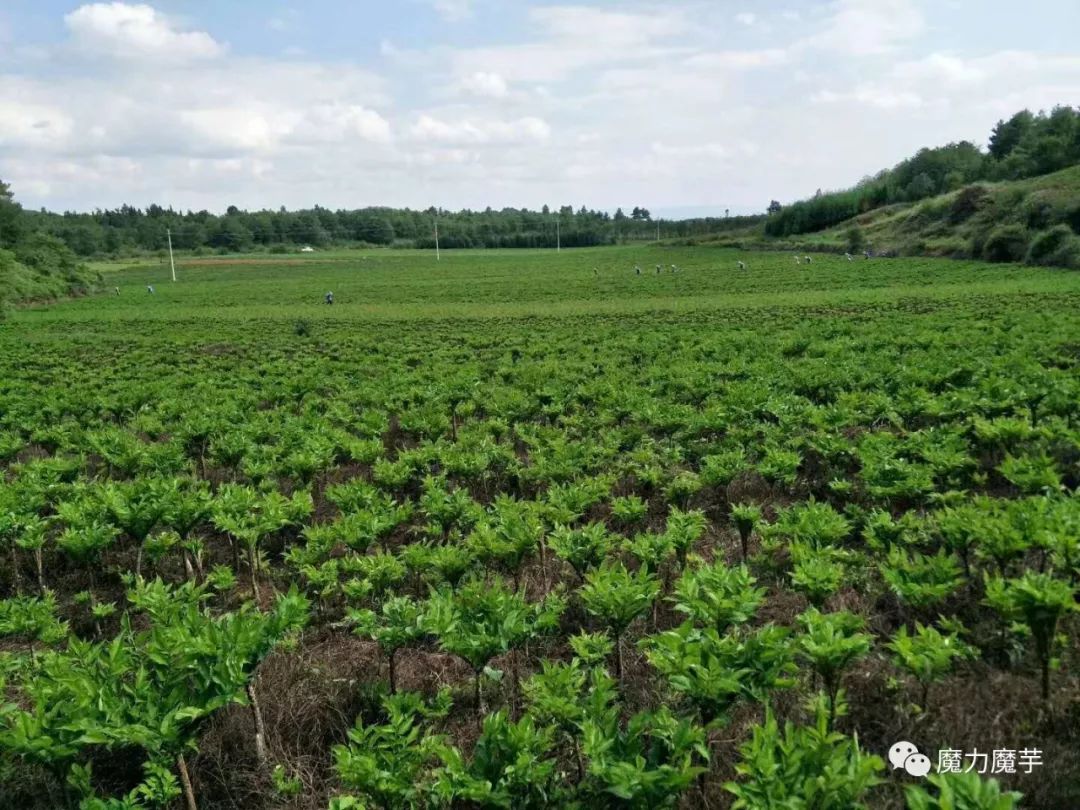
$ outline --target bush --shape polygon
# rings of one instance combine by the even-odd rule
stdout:
[[[1032,241],[1025,260],[1028,264],[1041,265],[1052,265],[1057,263],[1055,259],[1067,244],[1077,239],[1067,225],[1058,225],[1050,229],[1038,234]]]
[[[1018,225],[1006,225],[993,229],[982,248],[982,258],[992,262],[1017,262],[1022,260],[1027,253],[1028,237],[1026,230]]]
[[[846,230],[846,242],[848,250],[853,253],[857,253],[864,249],[866,242],[862,229],[857,225],[853,225]]]
[[[1078,202],[1067,211],[1065,216],[1065,220],[1070,226],[1074,233],[1080,234],[1080,202]]]
[[[964,188],[955,196],[951,205],[949,219],[954,225],[964,222],[977,212],[988,194],[987,189],[980,185],[972,185]]]
[[[1036,230],[1043,230],[1051,226],[1056,220],[1060,222],[1060,214],[1050,200],[1041,195],[1033,194],[1028,197],[1021,209],[1021,218],[1029,229]]]

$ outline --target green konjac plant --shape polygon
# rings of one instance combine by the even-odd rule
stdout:
[[[731,519],[739,534],[742,558],[745,563],[748,556],[748,546],[750,538],[755,530],[761,525],[763,517],[761,507],[755,504],[732,504]]]
[[[925,555],[916,551],[909,553],[898,547],[890,551],[886,562],[879,564],[882,577],[901,601],[917,609],[925,609],[940,602],[958,589],[964,581],[956,558],[941,548],[936,555]]]
[[[676,554],[680,567],[685,567],[688,555],[695,545],[703,535],[707,525],[705,514],[700,510],[683,510],[673,507],[668,516],[665,529],[665,533],[670,540]]]
[[[755,632],[719,634],[715,628],[699,629],[689,620],[675,629],[643,638],[640,643],[651,665],[667,679],[668,686],[691,703],[704,723],[710,726],[726,724],[731,709],[739,700],[764,701],[772,689],[789,687],[794,681],[789,680],[795,669],[786,629],[768,624]]]
[[[648,512],[648,502],[635,495],[630,495],[613,498],[611,502],[611,511],[614,518],[627,527],[638,525],[644,520]]]
[[[688,616],[697,624],[710,627],[722,632],[735,625],[743,624],[752,619],[764,598],[765,588],[755,587],[756,581],[745,564],[731,567],[719,561],[686,570],[675,583],[671,599],[676,610]]]
[[[1002,791],[1000,784],[996,779],[983,779],[976,773],[949,773],[932,773],[926,778],[931,790],[919,784],[905,786],[905,797],[908,810],[1016,810],[1024,794],[1016,791]]]
[[[847,571],[848,555],[842,550],[829,547],[815,550],[799,544],[793,544],[791,548],[792,566],[790,577],[793,589],[805,595],[812,606],[821,609],[827,600],[838,591]]]
[[[963,641],[955,630],[944,633],[933,627],[916,622],[914,634],[909,633],[906,626],[900,628],[887,646],[894,653],[894,660],[897,665],[915,678],[921,689],[919,706],[925,712],[928,705],[930,687],[947,676],[957,662],[966,658],[974,657],[975,651]]]
[[[610,705],[599,711],[591,711],[582,724],[582,749],[588,763],[585,781],[579,792],[587,806],[618,806],[638,808],[675,806],[680,796],[705,769],[701,764],[709,759],[704,730],[687,719],[678,717],[665,706],[655,712],[642,712],[634,715],[622,726],[617,709]]]
[[[739,810],[757,810],[761,808],[789,808],[793,810],[867,810],[866,798],[869,791],[881,781],[878,774],[885,769],[882,760],[861,750],[857,740],[829,730],[830,711],[822,695],[813,705],[815,721],[811,726],[796,726],[789,720],[781,731],[771,710],[767,710],[765,724],[754,727],[751,740],[740,747],[741,761],[735,766],[739,779],[724,786],[735,797],[733,807]],[[836,707],[836,716],[840,716],[846,709],[842,704]]]
[[[38,666],[21,685],[30,706],[5,712],[0,718],[0,750],[66,771],[87,764],[97,753],[135,747],[160,766],[176,762],[190,808],[196,806],[183,756],[195,746],[200,722],[216,710],[231,703],[250,703],[253,693],[250,687],[253,668],[279,643],[305,624],[308,603],[294,591],[280,597],[269,613],[261,613],[249,604],[237,611],[215,616],[203,605],[208,595],[190,582],[175,589],[157,580],[139,584],[127,594],[132,608],[120,618],[120,632],[111,642],[85,642],[70,636],[66,650],[43,653]],[[256,747],[262,755],[261,720],[257,715],[257,704],[251,703],[256,719]],[[146,629],[136,630],[132,617],[135,612],[145,615]]]
[[[226,484],[218,491],[214,505],[213,518],[215,525],[222,531],[228,533],[234,544],[234,568],[239,568],[239,550],[235,543],[242,543],[246,550],[252,592],[255,599],[259,600],[258,574],[258,544],[265,537],[300,519],[312,511],[312,497],[305,491],[298,491],[290,500],[276,491],[260,492],[251,487],[235,484]]]
[[[68,636],[68,624],[58,618],[58,608],[54,593],[46,591],[43,597],[20,596],[0,600],[0,637],[23,639],[27,641],[31,661],[36,663],[36,651],[35,644],[50,645],[58,643]]]
[[[796,640],[799,657],[809,663],[822,681],[828,701],[829,711],[826,728],[832,730],[842,674],[855,662],[869,653],[872,640],[871,636],[860,631],[864,628],[863,618],[849,612],[821,613],[817,608],[811,608],[798,617],[804,631]]]
[[[425,634],[423,623],[424,605],[407,596],[395,596],[382,603],[379,613],[366,609],[350,611],[349,618],[354,625],[353,631],[356,635],[376,641],[387,659],[390,691],[392,695],[396,692],[396,658],[398,651],[419,639]]]
[[[629,625],[650,607],[661,589],[658,581],[644,566],[635,573],[629,572],[621,562],[606,561],[587,575],[584,586],[580,590],[581,599],[587,611],[604,622],[614,637],[616,656],[616,677],[621,680],[623,671],[622,638]]]
[[[445,744],[442,737],[432,732],[432,721],[446,716],[451,706],[448,691],[442,691],[429,706],[419,694],[401,693],[385,698],[382,706],[386,719],[381,723],[365,723],[362,717],[348,733],[348,743],[333,747],[335,771],[343,786],[354,795],[337,797],[331,805],[342,809],[363,807],[359,801],[369,801],[382,808],[410,808],[424,806],[433,786],[433,768],[438,759],[438,748]]]
[[[436,591],[430,596],[421,624],[424,630],[436,636],[443,649],[467,662],[474,672],[474,697],[478,723],[483,716],[481,700],[481,675],[492,659],[517,647],[530,638],[555,628],[566,602],[556,594],[549,595],[543,602],[529,603],[522,595],[509,591],[500,578],[496,578],[489,584],[478,578],[465,583],[455,590],[445,589]]]
[[[1029,629],[1035,642],[1035,653],[1041,669],[1041,691],[1043,700],[1048,700],[1050,693],[1050,671],[1053,664],[1052,653],[1059,620],[1068,613],[1078,610],[1074,587],[1070,584],[1046,574],[1027,572],[1022,577],[1011,579],[996,577],[986,579],[986,602],[1006,619],[1023,621]]]
[[[528,715],[513,723],[504,709],[484,717],[481,733],[470,759],[466,759],[456,747],[445,744],[437,745],[436,752],[443,765],[434,774],[433,794],[448,805],[468,804],[475,806],[493,808],[545,807],[560,804],[563,791],[557,776],[557,765],[554,755],[555,729],[549,726],[539,725]]]
[[[557,526],[548,539],[548,545],[556,555],[570,564],[580,581],[584,582],[586,573],[600,564],[614,547],[614,539],[603,523],[593,523],[579,529],[572,529],[565,526]]]

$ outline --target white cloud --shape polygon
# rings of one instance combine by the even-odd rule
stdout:
[[[418,141],[464,144],[513,143],[545,141],[551,136],[551,127],[544,121],[536,117],[528,116],[513,120],[487,120],[479,121],[469,120],[447,121],[423,113],[410,129],[411,136]]]
[[[148,5],[113,2],[82,5],[63,18],[76,43],[91,53],[119,58],[147,58],[159,61],[179,61],[217,57],[223,53],[225,48],[204,31],[181,31],[163,15]]]
[[[391,124],[380,114],[361,105],[323,104],[307,110],[299,121],[292,127],[287,136],[289,141],[300,143],[342,143],[357,140],[385,144],[392,140]]]
[[[651,11],[612,11],[586,6],[536,6],[529,10],[529,18],[538,35],[530,42],[460,50],[452,54],[456,74],[465,75],[478,71],[496,72],[508,81],[535,82],[561,81],[593,67],[622,63],[636,65],[663,56],[685,53],[689,48],[678,38],[694,30],[682,9],[666,7]]]
[[[924,99],[915,92],[898,90],[887,84],[871,83],[861,83],[849,92],[838,92],[823,90],[811,96],[811,102],[828,104],[854,102],[855,104],[871,106],[879,109],[890,110],[902,108],[914,109],[924,105]]]
[[[474,10],[473,5],[473,0],[427,0],[436,13],[443,19],[449,22],[458,22],[470,18],[473,14]]]
[[[261,151],[270,149],[286,129],[279,123],[275,124],[272,118],[256,107],[229,106],[184,110],[179,113],[179,119],[188,131],[203,144],[228,150]]]
[[[926,82],[951,86],[977,84],[988,78],[988,72],[976,64],[951,55],[936,53],[921,59],[898,64],[891,73],[898,80],[904,82]]]
[[[717,143],[699,143],[683,145],[671,145],[655,141],[651,146],[652,153],[661,158],[698,160],[703,159],[721,160],[729,158],[732,153],[728,147]]]
[[[458,85],[461,90],[471,95],[496,99],[505,98],[508,92],[508,86],[506,81],[500,74],[484,71],[476,71],[460,79]]]
[[[790,59],[790,54],[781,48],[740,51],[723,51],[702,53],[688,58],[684,64],[691,68],[709,70],[745,70],[770,67],[786,64]]]
[[[874,55],[888,52],[922,33],[925,27],[924,16],[913,0],[835,0],[828,6],[831,13],[822,30],[806,39],[803,44],[818,48],[855,55]]]
[[[622,43],[629,46],[686,32],[690,26],[684,14],[678,9],[633,12],[627,11],[612,11],[581,5],[538,6],[530,10],[530,18],[556,38],[591,42]]]
[[[735,15],[735,20],[740,23],[747,26],[753,26],[757,20],[756,14],[749,12],[741,12]]]
[[[920,32],[943,29],[947,15],[925,0],[825,0],[799,4],[713,3],[685,0],[546,5],[419,0],[387,8],[388,27],[353,47],[333,44],[296,51],[292,35],[271,35],[268,18],[278,18],[287,30],[316,24],[294,15],[283,0],[255,20],[277,55],[252,56],[223,44],[232,29],[178,19],[134,3],[85,5],[68,16],[66,41],[20,37],[18,48],[0,48],[0,174],[30,207],[81,208],[155,202],[193,208],[382,204],[414,207],[565,204],[609,207],[643,205],[655,210],[691,205],[747,210],[853,182],[928,145],[966,138],[984,140],[994,121],[1022,107],[1046,107],[1080,97],[1080,57],[1018,33],[1013,51],[992,52],[958,36],[948,52],[929,47]],[[468,28],[440,23],[435,14],[477,18]],[[432,17],[413,32],[399,33],[419,9]]]
[[[70,137],[73,131],[73,121],[64,111],[56,107],[4,98],[0,94],[0,147],[29,146],[46,147],[61,143]]]

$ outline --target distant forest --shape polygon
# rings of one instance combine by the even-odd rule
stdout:
[[[179,211],[154,205],[144,209],[125,205],[117,209],[80,213],[27,212],[37,229],[57,237],[80,257],[164,251],[169,230],[174,249],[195,252],[295,251],[299,246],[320,247],[362,245],[433,248],[436,221],[441,248],[527,248],[550,247],[580,247],[657,239],[696,236],[741,228],[761,222],[765,215],[655,221],[648,210],[637,206],[627,215],[620,208],[615,214],[567,206],[554,210],[505,209],[477,211],[416,210],[376,207],[353,210],[333,210],[321,207],[295,211],[245,211],[231,205],[223,216],[204,211]]]
[[[1080,163],[1080,109],[1060,105],[1049,112],[1032,113],[1026,109],[997,123],[990,136],[986,152],[967,140],[936,148],[925,148],[893,168],[866,178],[852,189],[818,194],[811,198],[785,207],[776,201],[771,202],[764,230],[767,235],[780,237],[823,230],[872,209],[895,203],[916,201],[948,192],[979,181],[1018,180],[1050,173]]]

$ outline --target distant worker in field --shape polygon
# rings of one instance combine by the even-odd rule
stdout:
[[[660,274],[662,271],[662,265],[657,263],[656,268],[656,274]]]
[[[853,256],[849,253],[845,253],[845,257],[848,262],[853,261]]]
[[[864,252],[864,256],[866,260],[870,259],[872,255],[870,251],[869,250],[865,250]]]
[[[595,267],[593,267],[593,274],[598,277],[598,269]]]
[[[152,285],[147,285],[147,292],[150,294],[154,294],[154,289]]]
[[[118,286],[113,289],[115,289],[115,293],[118,297],[120,294],[120,289]]]
[[[797,255],[794,256],[795,261],[796,265],[801,264],[801,258]]]
[[[640,276],[642,272],[641,267],[635,264],[634,269],[636,275]]]
[[[328,291],[325,296],[325,303],[331,306],[334,302],[334,297],[332,292]]]
[[[805,256],[804,259],[805,263],[810,264],[812,260],[810,256]]]
[[[741,260],[737,262],[737,266],[739,270],[744,271],[746,270],[746,266],[745,262]]]
[[[670,272],[673,273],[677,272],[678,268],[675,264],[671,264],[670,267]]]

